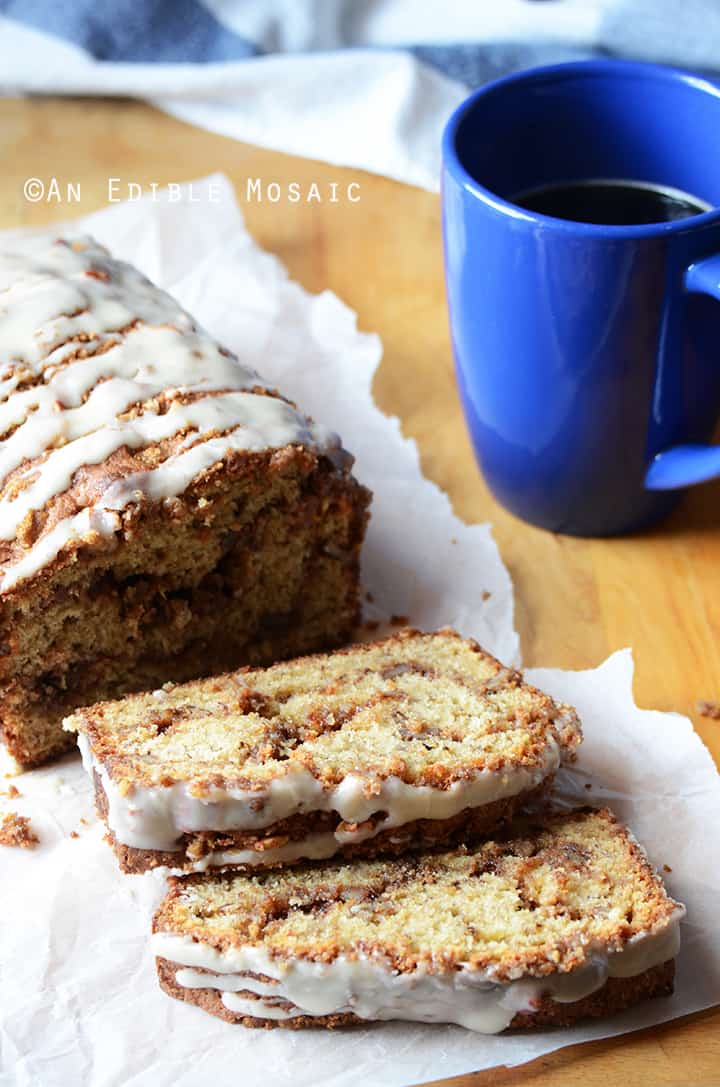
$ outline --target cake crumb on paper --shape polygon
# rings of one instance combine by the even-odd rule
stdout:
[[[0,794],[8,798],[13,799],[17,799],[22,795],[15,785],[11,784],[6,789],[0,793]]]
[[[0,846],[15,847],[33,849],[39,844],[39,838],[33,830],[29,818],[10,812],[4,816],[0,825]]]
[[[705,700],[701,699],[696,702],[696,712],[701,716],[716,720],[720,720],[720,702],[712,700]]]

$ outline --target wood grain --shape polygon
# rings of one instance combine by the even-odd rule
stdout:
[[[400,416],[405,433],[418,441],[425,473],[447,491],[458,514],[468,521],[490,521],[517,590],[517,620],[526,664],[582,668],[596,665],[611,651],[631,644],[636,661],[635,693],[640,705],[686,713],[720,763],[720,723],[694,715],[695,701],[720,697],[720,482],[695,488],[671,520],[645,534],[609,542],[558,537],[522,524],[494,504],[475,467],[455,390],[443,292],[438,197],[388,180],[251,147],[191,128],[134,101],[40,100],[0,101],[0,145],[4,175],[0,193],[0,227],[44,223],[87,212],[106,204],[108,176],[143,184],[183,181],[221,170],[234,180],[251,231],[261,245],[278,254],[294,277],[312,291],[331,288],[358,313],[360,328],[379,332],[386,348],[374,390],[382,409]],[[454,1087],[531,1084],[535,1087],[598,1087],[624,1082],[639,1086],[717,1087],[720,1082],[720,1012],[716,1011],[626,1037],[561,1051],[521,1068],[452,1079]],[[248,177],[303,185],[359,182],[359,202],[277,204],[244,201]],[[81,204],[26,202],[21,185],[28,176],[81,183]]]

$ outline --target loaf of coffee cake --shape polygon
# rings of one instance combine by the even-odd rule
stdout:
[[[91,240],[34,239],[0,255],[0,713],[6,745],[22,766],[32,766],[71,747],[74,739],[61,729],[61,719],[76,706],[249,663],[266,662],[346,642],[358,615],[358,559],[370,496],[350,475],[351,460],[335,435],[303,415],[200,328],[172,298]]]
[[[671,994],[683,907],[671,900],[636,842],[607,810],[582,810],[548,817],[538,824],[519,824],[507,835],[474,847],[386,860],[316,863],[280,872],[206,874],[172,878],[169,893],[154,919],[152,940],[162,989],[230,1022],[256,1027],[342,1026],[359,1021],[396,1019],[458,1024],[483,1033],[540,1026],[568,1026],[580,1018],[609,1015],[647,997]]]
[[[407,630],[383,641],[276,665],[263,670],[246,670],[81,709],[64,724],[78,735],[86,766],[94,778],[98,810],[107,822],[110,840],[125,871],[136,872],[160,865],[193,872],[214,866],[280,865],[307,858],[398,853],[432,843],[465,840],[489,831],[547,788],[562,759],[571,756],[581,737],[576,713],[523,682],[522,677],[449,629],[431,635]]]

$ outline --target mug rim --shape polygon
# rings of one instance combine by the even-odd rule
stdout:
[[[720,222],[720,206],[676,221],[630,225],[590,223],[564,219],[530,210],[503,197],[481,184],[463,165],[457,152],[456,139],[459,126],[482,99],[510,85],[553,81],[588,74],[601,74],[655,80],[684,85],[717,98],[720,111],[720,83],[683,69],[646,62],[615,59],[588,59],[532,67],[495,79],[472,92],[452,113],[445,126],[442,138],[443,166],[465,190],[500,213],[531,226],[542,226],[575,234],[617,238],[649,238],[667,234],[679,234]]]

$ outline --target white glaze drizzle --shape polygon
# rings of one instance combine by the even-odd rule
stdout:
[[[662,929],[633,936],[621,951],[609,952],[600,946],[589,949],[585,965],[570,972],[553,972],[543,977],[522,976],[500,983],[491,970],[480,970],[467,966],[442,972],[420,969],[405,974],[393,970],[382,962],[359,954],[356,959],[340,955],[327,964],[301,958],[286,960],[271,956],[262,945],[245,945],[220,952],[187,936],[160,932],[150,938],[154,954],[182,967],[176,974],[177,983],[186,988],[209,988],[221,991],[223,1003],[231,1011],[260,1018],[286,1018],[299,1015],[322,1016],[350,1012],[365,1020],[397,1019],[457,1024],[482,1033],[496,1033],[507,1028],[517,1012],[532,1012],[544,994],[559,1003],[575,1003],[601,988],[609,977],[634,977],[677,956],[680,944],[680,922],[686,911],[679,906]],[[287,1010],[274,1003],[280,999],[293,1005]],[[265,975],[270,983],[246,975],[250,973]]]
[[[355,832],[337,830],[333,832],[317,832],[300,839],[292,840],[281,846],[274,846],[263,849],[231,849],[210,851],[191,865],[192,872],[204,872],[211,868],[241,866],[264,866],[291,863],[297,860],[315,860],[326,859],[334,856],[343,845],[362,842],[375,836],[384,826],[369,829],[359,829]]]
[[[181,849],[178,839],[185,833],[208,831],[259,831],[293,815],[335,811],[343,822],[363,824],[379,811],[388,813],[370,830],[359,828],[357,832],[335,831],[336,853],[343,844],[365,838],[418,819],[448,819],[466,809],[479,807],[536,787],[558,768],[562,756],[557,741],[549,734],[542,758],[531,767],[516,765],[499,771],[483,770],[454,782],[446,789],[406,783],[395,775],[383,778],[351,772],[335,787],[326,787],[299,762],[289,762],[283,774],[268,781],[265,788],[251,790],[214,788],[207,796],[192,795],[192,781],[149,788],[136,786],[125,796],[93,754],[88,737],[81,733],[78,742],[87,772],[99,775],[108,803],[107,824],[119,842],[136,848],[168,851]],[[283,860],[333,855],[316,849],[329,847],[330,838],[313,836],[304,841],[312,853],[281,854]],[[243,851],[249,864],[281,859],[264,850]]]
[[[338,438],[322,426],[310,422],[284,400],[248,390],[268,388],[261,378],[216,344],[173,299],[130,265],[115,260],[89,237],[71,243],[35,237],[16,250],[0,254],[0,433],[9,435],[0,445],[0,484],[25,463],[45,458],[16,476],[24,489],[0,500],[0,540],[13,540],[27,513],[42,508],[68,488],[78,468],[101,463],[122,447],[136,449],[189,432],[182,448],[157,467],[111,484],[92,507],[65,518],[38,539],[2,576],[0,592],[6,592],[53,560],[67,545],[95,534],[110,537],[121,528],[121,519],[110,514],[145,496],[159,501],[179,495],[197,475],[233,450],[259,451],[298,443],[336,457],[341,453]],[[152,399],[161,394],[173,403],[161,416]],[[142,404],[143,412],[130,419],[125,413]],[[18,389],[22,381],[41,378],[41,383]],[[80,349],[92,355],[87,358],[71,358]],[[183,405],[177,397],[190,395],[194,400]]]

